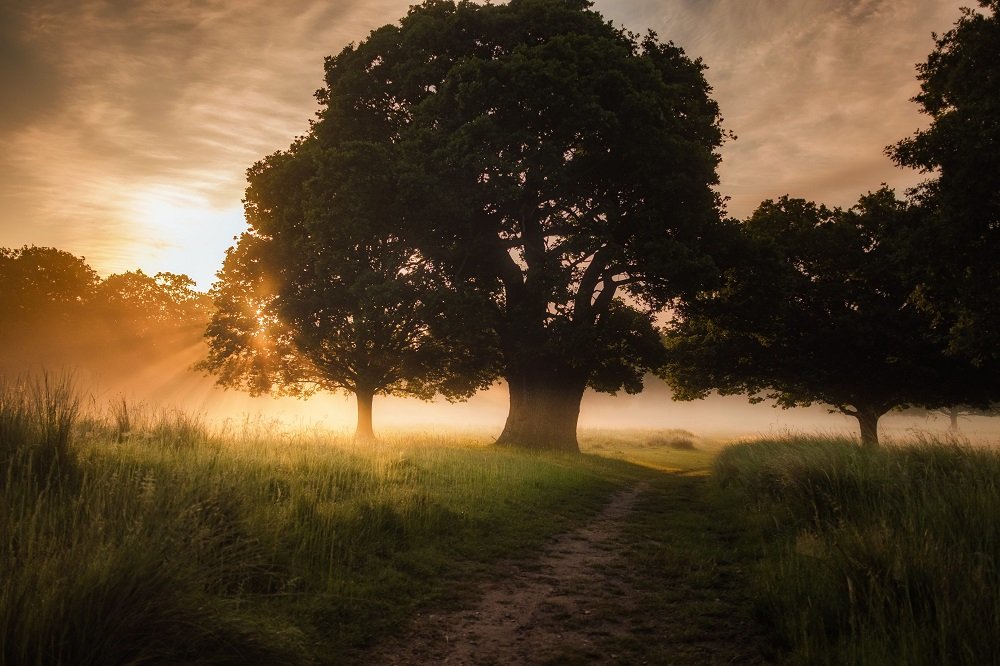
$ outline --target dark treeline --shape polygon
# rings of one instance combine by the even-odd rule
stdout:
[[[211,309],[211,299],[194,289],[194,282],[184,275],[163,272],[151,277],[139,270],[110,275],[102,280],[83,258],[55,248],[30,246],[17,249],[0,248],[0,370],[9,375],[65,368],[108,382],[126,379],[155,359],[167,357],[204,345],[201,341]]]

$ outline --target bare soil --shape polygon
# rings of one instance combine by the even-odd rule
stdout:
[[[652,499],[676,501],[642,483],[614,494],[604,509],[582,528],[554,537],[536,557],[500,564],[491,577],[479,584],[472,599],[460,610],[424,613],[415,617],[403,634],[376,647],[361,660],[369,664],[479,664],[600,664],[604,663],[695,664],[756,663],[762,661],[748,639],[749,627],[741,610],[716,596],[732,588],[724,567],[713,565],[711,585],[721,588],[706,591],[685,582],[665,600],[658,586],[674,586],[686,567],[680,566],[662,578],[650,577],[649,555],[661,545],[642,536],[633,521],[637,507]]]

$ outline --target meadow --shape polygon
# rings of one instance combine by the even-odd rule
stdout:
[[[773,655],[791,664],[1000,664],[1000,491],[1000,460],[995,449],[974,448],[960,442],[920,439],[877,449],[861,448],[848,439],[786,438],[727,448],[714,461],[714,480],[728,503],[744,503],[762,549],[754,580],[756,612],[775,640]]]
[[[0,664],[217,663],[351,663],[418,612],[460,605],[501,560],[529,556],[554,535],[586,523],[616,490],[642,482],[648,489],[629,525],[631,576],[642,576],[648,589],[635,614],[662,619],[659,632],[618,648],[648,658],[671,654],[682,663],[699,663],[665,650],[672,640],[749,640],[763,660],[794,663],[998,663],[998,572],[1000,459],[992,452],[933,442],[870,451],[848,440],[802,438],[755,442],[722,448],[683,431],[584,431],[581,456],[529,453],[494,447],[485,433],[393,433],[373,445],[355,445],[349,438],[321,431],[285,431],[270,423],[247,421],[212,428],[193,415],[118,402],[89,405],[66,377],[49,376],[0,384]],[[739,617],[739,630],[719,629]]]

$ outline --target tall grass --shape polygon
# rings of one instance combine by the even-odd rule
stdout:
[[[12,475],[30,478],[32,482],[58,482],[75,471],[75,457],[70,445],[74,426],[80,413],[81,401],[74,387],[71,374],[43,374],[9,379],[0,377],[0,471],[8,472],[0,481],[6,484],[14,482]]]
[[[0,476],[0,664],[217,663],[332,663],[395,627],[421,603],[444,603],[461,592],[462,577],[484,571],[491,560],[524,552],[597,510],[611,490],[633,474],[627,465],[596,458],[522,454],[440,436],[399,436],[367,449],[323,432],[283,432],[251,422],[213,434],[196,418],[176,412],[152,412],[136,405],[118,405],[79,417],[81,401],[69,383],[10,384],[0,395]],[[73,461],[73,483],[39,483],[35,472],[43,460]],[[47,462],[46,479],[60,478],[64,468]]]
[[[793,664],[1000,664],[1000,457],[994,452],[951,443],[930,442],[872,450],[834,439],[789,439],[736,446],[724,450],[715,463],[716,479],[740,502],[749,506],[764,528],[771,550],[759,572],[760,614],[783,637],[785,655]]]

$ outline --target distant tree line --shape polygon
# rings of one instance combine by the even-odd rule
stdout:
[[[202,365],[223,383],[262,393],[344,389],[358,396],[360,437],[371,437],[371,399],[378,394],[463,397],[500,378],[510,392],[510,411],[498,444],[577,451],[576,427],[583,390],[638,392],[650,370],[663,375],[680,399],[738,393],[788,406],[818,402],[858,419],[864,444],[878,444],[878,419],[889,410],[910,406],[986,408],[1000,396],[998,235],[1000,231],[1000,86],[998,0],[980,0],[981,11],[966,10],[917,71],[922,91],[915,99],[931,126],[886,150],[899,165],[924,170],[929,178],[902,199],[885,186],[845,210],[789,197],[764,202],[746,221],[727,219],[714,185],[724,131],[701,62],[651,33],[639,36],[610,24],[584,0],[514,0],[502,5],[429,0],[327,60],[325,86],[316,93],[320,108],[307,134],[249,169],[245,204],[250,229],[230,251],[212,293],[217,309],[208,330],[210,356]],[[665,314],[672,319],[663,331],[654,322]]]
[[[159,358],[200,344],[212,307],[211,299],[194,289],[194,281],[184,275],[165,272],[150,276],[139,270],[110,275],[102,280],[83,258],[55,248],[27,246],[17,249],[0,247],[0,370],[11,374],[61,366],[117,377],[148,363],[150,358]]]

